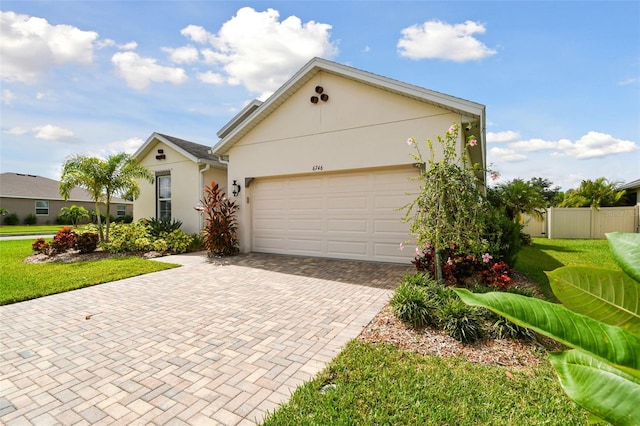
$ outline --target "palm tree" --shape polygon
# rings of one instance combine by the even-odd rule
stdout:
[[[105,222],[105,233],[102,225],[100,215],[96,215],[101,241],[109,241],[110,213],[111,198],[118,194],[130,193],[134,198],[139,197],[140,187],[137,179],[143,179],[153,182],[153,175],[151,170],[137,163],[133,155],[122,153],[108,156],[106,160],[94,157],[88,157],[80,155],[72,156],[65,162],[59,187],[60,192],[64,199],[68,200],[71,190],[75,187],[82,187],[90,193],[96,205],[96,211],[100,212],[99,205],[103,203],[106,207]]]
[[[80,220],[84,218],[89,218],[90,216],[88,211],[82,206],[73,205],[69,207],[63,207],[61,210],[61,217],[70,220],[73,226],[77,227]]]
[[[578,189],[571,189],[566,192],[565,198],[559,207],[594,207],[617,206],[623,199],[625,194],[625,190],[618,190],[618,182],[612,182],[603,177],[593,180],[583,180]]]
[[[500,185],[489,191],[488,197],[492,205],[504,208],[505,214],[508,218],[520,224],[522,214],[527,214],[539,220],[543,218],[546,205],[546,201],[536,186],[531,182],[526,182],[521,179],[515,179],[511,181]]]

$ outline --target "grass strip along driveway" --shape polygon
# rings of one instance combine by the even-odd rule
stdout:
[[[31,240],[15,240],[11,241],[0,241],[0,305],[8,304],[80,288],[97,284],[109,282],[171,268],[177,265],[151,261],[136,257],[120,257],[96,261],[83,261],[68,263],[49,263],[27,264],[22,261],[31,254]]]

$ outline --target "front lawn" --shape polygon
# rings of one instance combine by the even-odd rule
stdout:
[[[26,264],[22,261],[32,253],[31,246],[33,240],[15,240],[11,241],[0,241],[0,268],[1,272],[0,299],[0,305],[12,303],[76,289],[97,284],[109,282],[171,268],[177,265],[151,261],[136,257],[124,257],[95,261],[85,261],[69,263],[52,263]]]
[[[551,271],[562,266],[577,265],[584,265],[619,270],[612,256],[607,240],[585,240],[534,238],[532,246],[524,246],[518,255],[515,266],[515,270],[524,274],[531,280],[539,285],[541,291],[548,300],[557,301],[552,292],[545,271]]]
[[[9,236],[32,235],[52,235],[64,227],[68,226],[70,225],[18,225],[14,226],[2,225],[0,228],[0,236]],[[75,230],[79,229],[83,229],[85,225],[80,225],[79,228],[71,228]]]
[[[374,344],[352,341],[336,359],[319,375],[297,389],[290,400],[265,419],[264,426],[287,425],[507,425],[579,425],[587,423],[587,413],[567,398],[559,386],[553,369],[546,360],[540,367],[522,370],[473,364],[460,358],[444,358],[422,355],[400,350],[390,345]]]

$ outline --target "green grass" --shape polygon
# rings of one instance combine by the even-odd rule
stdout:
[[[68,225],[18,225],[14,226],[2,225],[0,228],[0,236],[23,235],[51,234],[55,234],[59,230]],[[77,229],[83,229],[82,225]]]
[[[532,246],[526,246],[520,251],[514,268],[539,285],[541,291],[548,300],[557,301],[552,292],[545,271],[551,271],[562,266],[583,265],[620,270],[613,258],[607,240],[581,240],[534,238]]]
[[[31,246],[33,240],[16,240],[12,241],[0,241],[0,305],[12,303],[76,289],[97,284],[113,281],[176,267],[177,265],[151,261],[136,257],[123,257],[104,260],[67,263],[54,263],[26,264],[22,261],[32,253]]]
[[[351,341],[344,350],[322,373],[296,390],[289,401],[265,419],[264,426],[287,425],[523,425],[587,425],[587,414],[562,392],[553,369],[548,362],[534,369],[518,370],[474,364],[459,358],[430,357],[399,350],[392,346]],[[319,391],[330,382],[335,388]],[[512,378],[507,376],[507,371],[511,372]]]

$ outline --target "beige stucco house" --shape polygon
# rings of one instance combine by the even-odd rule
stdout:
[[[77,187],[72,189],[68,201],[64,200],[59,191],[59,181],[44,177],[30,174],[7,172],[0,175],[0,207],[7,210],[9,214],[16,213],[22,223],[28,215],[35,215],[38,224],[55,224],[58,216],[63,208],[75,205],[83,207],[88,211],[95,211],[95,204],[90,193],[83,188]],[[133,215],[133,203],[115,196],[111,203],[110,215],[117,219]],[[100,212],[105,213],[103,204]]]
[[[407,139],[412,136],[427,151],[424,141],[444,134],[454,122],[461,126],[460,151],[468,161],[485,166],[485,106],[325,60],[316,58],[309,62],[267,100],[250,104],[217,133],[220,139],[211,152],[227,165],[227,188],[231,188],[234,182],[242,187],[237,198],[239,205],[239,235],[242,252],[262,252],[390,262],[408,262],[415,254],[411,245],[400,252],[399,243],[410,241],[409,225],[402,222],[403,213],[400,209],[417,191],[418,183],[409,179],[418,174]],[[463,142],[470,133],[477,137],[478,145],[467,149]],[[145,154],[145,162],[148,166],[156,152]],[[190,187],[180,184],[178,188],[201,188],[194,184]],[[144,216],[143,210],[136,205],[136,213]],[[191,208],[193,202],[186,202],[186,208]]]
[[[155,173],[154,182],[140,181],[141,189],[140,197],[134,202],[134,220],[153,217],[158,219],[165,217],[182,221],[182,230],[190,234],[199,233],[203,226],[203,217],[196,208],[202,199],[204,187],[210,185],[213,180],[225,189],[227,180],[226,165],[210,153],[210,147],[159,133],[153,133],[137,151],[134,155],[138,163],[147,167]]]

